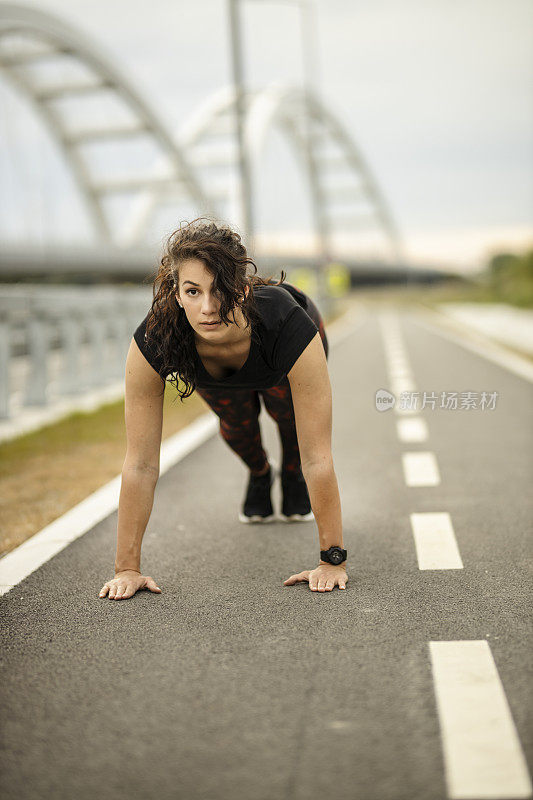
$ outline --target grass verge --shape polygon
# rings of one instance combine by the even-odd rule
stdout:
[[[0,532],[0,556],[15,548],[121,472],[126,451],[126,440],[124,416],[124,399],[88,413],[77,412],[58,422],[39,430],[0,444],[0,515],[2,519],[2,528]],[[181,403],[174,388],[167,383],[164,398],[163,440],[176,433],[206,411],[207,406],[196,392]]]

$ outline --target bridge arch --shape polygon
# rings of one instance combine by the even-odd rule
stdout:
[[[98,234],[111,242],[115,237],[116,228],[111,200],[118,196],[132,198],[148,189],[172,189],[177,196],[202,212],[212,212],[209,201],[179,147],[157,116],[129,81],[87,38],[52,14],[17,4],[0,3],[0,68],[14,87],[28,98],[48,129],[63,155]],[[143,140],[146,149],[155,153],[161,166],[157,173],[135,174],[130,171],[125,174],[113,174],[108,162],[104,175],[102,169],[103,158],[94,152],[99,146],[112,144],[120,154],[134,140]],[[87,124],[94,98],[104,101],[104,95],[108,106],[116,112],[96,125]],[[77,125],[68,109],[69,102],[76,101],[76,119],[86,121]],[[43,84],[42,74],[46,69],[57,77]]]
[[[363,155],[341,124],[316,96],[305,92],[300,88],[277,83],[245,96],[245,144],[253,169],[260,163],[271,131],[277,129],[285,136],[308,182],[314,206],[314,223],[325,253],[334,251],[333,238],[338,227],[352,230],[356,227],[373,226],[382,231],[394,260],[400,261],[402,247],[399,234],[386,200]],[[234,132],[236,97],[233,87],[224,87],[210,96],[183,125],[177,136],[181,148],[209,196],[210,204],[221,217],[232,217],[236,191],[238,157]],[[156,189],[139,198],[135,218],[132,222],[131,237],[141,235],[163,195]],[[324,145],[337,151],[333,157],[323,154]],[[343,180],[342,185],[335,185],[334,181],[341,172]],[[223,179],[216,181],[216,173],[223,174]]]
[[[145,239],[154,214],[163,204],[187,204],[187,214],[212,214],[233,220],[238,183],[235,125],[236,98],[234,90],[228,86],[211,95],[188,119],[174,138],[122,73],[82,35],[50,13],[11,3],[0,3],[0,67],[14,85],[31,100],[62,151],[99,235],[111,242],[131,245]],[[245,95],[245,144],[252,166],[259,164],[269,133],[277,128],[288,141],[309,185],[315,226],[323,253],[332,254],[334,233],[375,226],[389,243],[395,261],[401,260],[400,238],[387,203],[368,165],[352,138],[317,96],[293,86],[275,84]],[[121,152],[129,142],[143,137],[151,144],[153,154],[147,174],[111,174],[108,168],[103,176],[97,160],[88,151],[91,145],[115,143]],[[97,125],[72,125],[72,119],[58,107],[58,102],[75,98],[83,112],[84,101],[95,97],[103,99],[104,95],[117,101],[129,114],[127,122],[110,117]],[[118,230],[108,198],[120,195],[132,199],[123,228]],[[55,82],[43,83],[38,74],[44,63],[56,62],[60,68]],[[73,80],[66,74],[65,65],[77,66],[82,76]],[[78,113],[79,120],[89,115]]]

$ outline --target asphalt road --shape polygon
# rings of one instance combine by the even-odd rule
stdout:
[[[329,364],[333,393],[333,453],[342,502],[349,579],[346,591],[312,593],[306,584],[283,587],[285,577],[318,564],[316,523],[245,526],[236,521],[246,482],[246,469],[217,435],[161,476],[143,546],[142,569],[163,588],[160,596],[144,591],[124,602],[98,598],[99,587],[112,576],[116,533],[116,513],[68,546],[0,599],[3,632],[1,789],[3,800],[112,798],[301,800],[313,797],[359,800],[440,800],[449,796],[429,653],[429,641],[484,640],[489,644],[530,772],[533,764],[530,587],[532,495],[532,384],[430,330],[410,312],[396,312],[417,389],[431,391],[498,391],[495,410],[423,410],[430,438],[422,444],[400,443],[396,430],[398,414],[375,410],[374,393],[389,386],[382,332],[374,310],[330,354]],[[464,569],[420,570],[408,515],[425,511],[449,511]],[[430,487],[407,487],[402,470],[402,452],[431,449],[438,461],[441,483]],[[264,410],[261,417],[267,451],[278,459],[278,433]]]

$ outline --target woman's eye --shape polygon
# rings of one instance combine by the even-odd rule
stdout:
[[[188,289],[190,290],[186,290],[186,294],[190,294],[190,292],[193,292],[198,293],[198,290],[194,289]],[[221,297],[221,293],[219,292],[215,292],[215,296],[218,298]],[[196,296],[196,295],[197,294],[193,295]]]

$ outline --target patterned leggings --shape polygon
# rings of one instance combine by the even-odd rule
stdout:
[[[262,443],[259,421],[261,407],[259,395],[262,395],[264,405],[268,413],[277,422],[282,450],[282,470],[288,472],[298,472],[301,465],[290,385],[286,375],[279,384],[271,388],[258,390],[221,388],[212,389],[196,388],[198,393],[220,418],[220,434],[229,446],[244,462],[253,473],[259,473],[267,466],[268,458]],[[307,312],[317,326],[323,345],[327,360],[329,348],[323,320],[315,304],[310,299]]]

